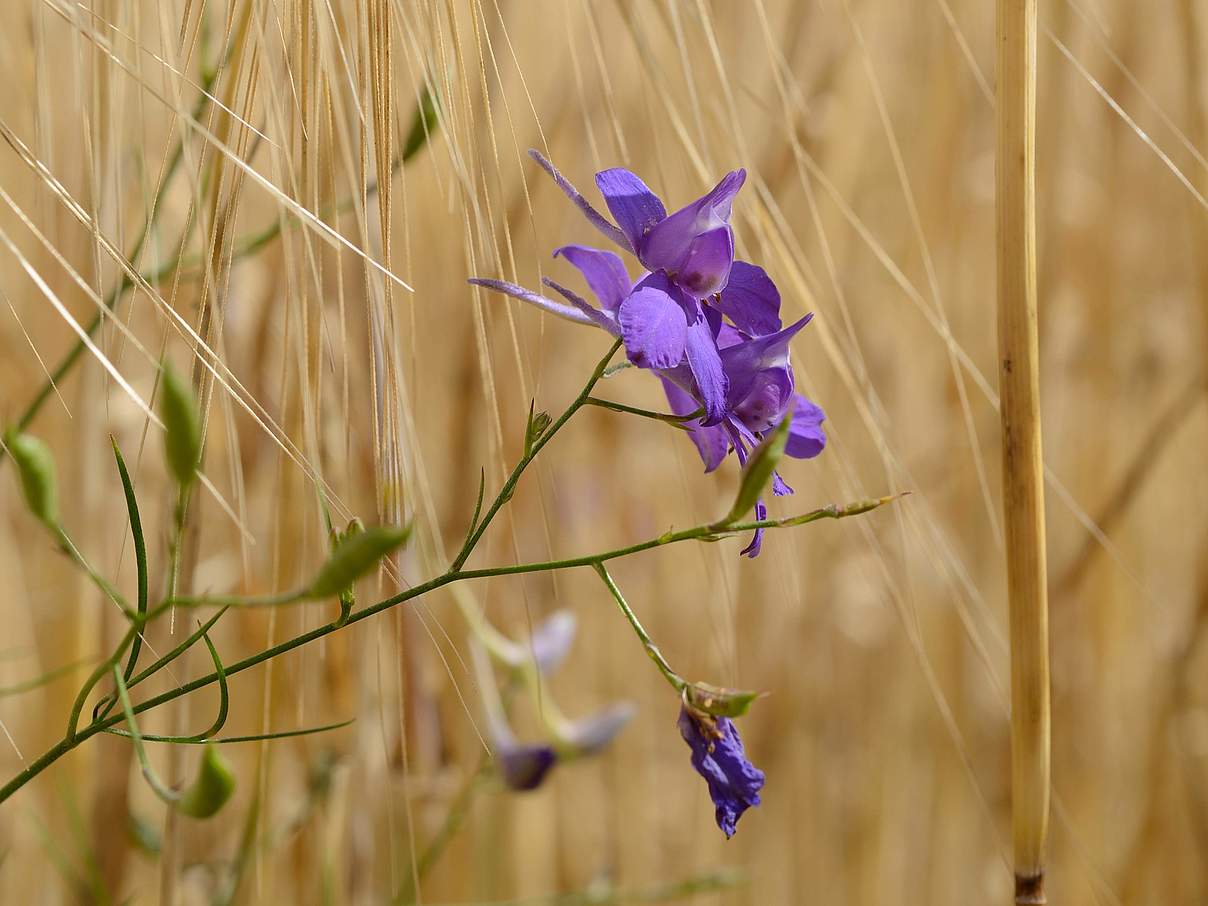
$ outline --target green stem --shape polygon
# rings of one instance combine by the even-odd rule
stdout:
[[[651,659],[668,682],[678,693],[682,693],[688,683],[674,671],[644,628],[602,562],[592,563],[594,569],[611,593],[618,606],[630,624]]]
[[[89,695],[98,682],[118,663],[126,649],[141,630],[141,624],[137,622],[127,630],[122,640],[112,654],[96,668],[83,685],[77,694],[70,711],[66,734],[68,740],[76,739],[80,716]]]
[[[708,525],[701,525],[595,555],[559,560],[459,571],[450,570],[443,574],[378,602],[352,614],[344,625],[360,622],[398,605],[458,581],[590,566],[681,541],[725,537],[761,528],[770,529],[801,525],[828,518],[839,519],[865,513],[896,498],[886,497],[862,500],[845,506],[832,505],[799,516],[782,519],[766,519],[736,524],[720,532]],[[65,754],[90,737],[119,723],[123,718],[119,715],[95,721],[79,731],[72,739],[64,739],[30,764],[0,790],[0,804]],[[343,627],[334,622],[323,625],[229,665],[225,673],[229,677],[338,631]],[[141,713],[218,682],[218,673],[210,673],[159,694],[133,707],[133,714]]]
[[[701,417],[704,413],[703,408],[684,415],[680,415],[661,413],[594,397],[588,397],[584,402],[589,405],[615,412],[633,415],[662,422],[684,430],[688,430],[686,422]]]
[[[85,572],[96,587],[108,598],[121,609],[128,619],[138,619],[138,614],[129,605],[122,594],[95,569],[71,539],[62,525],[56,525],[54,529],[60,549],[78,566]]]
[[[576,398],[551,426],[536,439],[514,468],[499,493],[475,528],[469,535],[451,566],[449,572],[454,574],[460,570],[497,513],[511,497],[520,478],[526,468],[560,429],[589,399],[592,390],[601,378],[609,363],[623,343],[618,338],[604,357],[599,362],[588,381]]]
[[[475,772],[467,779],[451,804],[440,827],[419,856],[414,866],[409,868],[394,898],[394,904],[415,904],[417,881],[423,879],[440,857],[449,843],[461,828],[469,814],[474,797],[490,774],[491,761],[485,757]]]

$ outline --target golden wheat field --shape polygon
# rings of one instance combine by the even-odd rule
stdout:
[[[1021,834],[1017,802],[1013,851],[1011,669],[996,309],[996,4],[928,0],[3,0],[0,54],[0,426],[44,440],[55,461],[61,537],[31,514],[11,454],[0,462],[0,784],[0,842],[0,904],[226,904],[955,904],[1011,902]],[[1036,29],[1035,232],[1051,682],[1051,807],[1044,868],[1053,905],[1208,903],[1208,404],[1208,12],[1198,1],[1043,0]],[[542,290],[543,276],[584,292],[556,246],[605,243],[533,159],[536,148],[602,210],[592,175],[610,166],[633,169],[675,210],[743,166],[731,221],[738,257],[761,263],[780,289],[784,322],[816,314],[791,344],[797,388],[825,409],[826,451],[779,467],[796,495],[768,500],[773,518],[894,495],[871,512],[768,531],[759,558],[740,557],[743,538],[668,544],[610,561],[608,570],[662,655],[688,680],[766,692],[737,723],[749,758],[767,774],[761,800],[727,841],[676,722],[681,706],[591,567],[457,578],[361,620],[356,613],[442,575],[472,529],[481,474],[487,509],[525,454],[529,406],[557,417],[576,397],[609,347],[606,335],[466,281],[479,276]],[[741,484],[733,457],[709,475],[682,430],[587,404],[540,449],[465,564],[478,571],[615,550],[719,519]],[[621,701],[633,716],[602,752],[557,764],[535,790],[509,789],[492,721],[502,707],[523,743]],[[306,587],[330,552],[332,525],[412,525],[411,538],[360,579],[348,626],[335,596],[219,611],[215,598],[263,599]],[[185,508],[164,449],[172,395],[163,360],[200,406],[206,446]],[[632,367],[601,378],[594,394],[640,411],[667,412],[660,382]],[[574,615],[578,631],[560,669],[536,681],[534,629],[558,610]],[[235,783],[232,797],[208,819],[188,812],[204,753],[220,753]],[[136,635],[142,670],[192,635],[193,645],[135,689],[120,669]],[[147,554],[140,557],[110,437],[124,454]],[[477,641],[497,631],[528,658],[491,667]],[[119,602],[134,599],[172,606],[139,633]],[[130,737],[265,737],[209,748]],[[89,730],[98,702],[119,734]]]

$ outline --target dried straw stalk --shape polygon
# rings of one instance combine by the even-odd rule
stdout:
[[[1011,644],[1012,805],[1016,904],[1044,904],[1044,854],[1050,798],[1050,707],[1043,471],[1040,420],[1036,280],[1035,181],[1036,0],[999,0],[997,24],[997,289],[1005,527]]]

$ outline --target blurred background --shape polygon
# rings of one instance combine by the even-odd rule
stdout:
[[[688,901],[706,904],[1007,902],[1011,883],[1005,579],[1002,563],[994,298],[993,3],[631,0],[209,0],[6,0],[0,42],[0,422],[16,423],[107,298],[114,312],[28,425],[56,453],[66,525],[103,573],[129,591],[135,566],[108,435],[123,445],[141,502],[155,589],[162,589],[171,497],[158,428],[146,416],[161,355],[202,383],[208,420],[205,484],[193,506],[185,576],[194,591],[266,594],[303,584],[328,550],[316,483],[324,482],[336,523],[416,520],[416,541],[359,594],[368,603],[440,572],[468,527],[481,467],[491,495],[521,453],[527,406],[561,412],[607,347],[604,335],[466,285],[468,275],[581,284],[553,247],[601,239],[524,152],[538,147],[594,201],[596,169],[629,166],[676,209],[740,165],[750,174],[733,214],[740,256],[762,263],[781,289],[785,319],[817,313],[792,349],[799,387],[826,409],[830,443],[822,457],[784,469],[797,495],[773,502],[777,515],[910,489],[912,496],[859,518],[770,533],[759,560],[739,558],[739,542],[676,546],[618,562],[613,574],[673,665],[690,678],[770,692],[740,723],[749,756],[768,773],[764,799],[727,843],[675,725],[678,705],[590,570],[466,583],[459,592],[516,640],[559,607],[578,617],[576,646],[544,692],[572,717],[627,699],[638,713],[604,755],[557,768],[536,792],[507,792],[485,764],[482,706],[453,592],[442,590],[231,679],[231,736],[356,720],[333,733],[223,747],[239,778],[235,799],[211,822],[166,821],[123,738],[92,739],[0,807],[0,902],[377,903],[405,900],[418,869],[423,903]],[[1038,136],[1039,280],[1052,624],[1054,798],[1050,852],[1050,901],[1065,904],[1203,903],[1208,895],[1208,597],[1204,374],[1208,305],[1205,27],[1194,2],[1046,1],[1041,4]],[[718,517],[737,485],[733,462],[707,477],[686,437],[654,423],[593,409],[576,418],[540,457],[472,560],[477,566],[594,552]],[[6,779],[60,738],[78,686],[124,632],[122,617],[67,562],[24,508],[10,462],[0,477],[0,772]],[[334,603],[225,615],[213,636],[227,663],[332,619]],[[209,689],[142,717],[146,732],[193,732],[211,718],[217,695]],[[657,410],[667,405],[651,376],[627,370],[604,383],[607,397]],[[188,780],[199,750],[149,746],[165,778]],[[197,651],[134,697],[211,669]],[[518,698],[513,717],[522,739],[541,739],[532,704]],[[181,616],[148,638],[161,651],[185,630]],[[417,104],[434,95],[440,111],[415,132]],[[430,866],[420,860],[449,829],[456,831]],[[126,266],[149,280],[121,291]]]

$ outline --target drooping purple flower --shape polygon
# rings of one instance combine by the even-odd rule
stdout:
[[[746,758],[742,742],[732,721],[725,717],[715,717],[683,705],[677,722],[682,737],[691,749],[691,765],[706,780],[711,798],[715,806],[715,817],[718,825],[728,839],[734,835],[738,820],[748,808],[760,805],[760,792],[765,782],[765,775]]]
[[[517,739],[508,719],[486,649],[476,640],[469,645],[485,717],[486,734],[490,743],[500,778],[506,786],[515,791],[528,791],[539,787],[551,770],[561,761],[597,754],[605,748],[633,716],[635,707],[629,702],[618,702],[577,721],[566,720],[547,693],[542,700],[543,718],[553,738],[551,742],[524,743]],[[527,646],[512,641],[487,625],[479,629],[488,638],[494,656],[512,670],[522,670],[527,660],[536,665],[537,676],[543,677],[555,669],[568,653],[576,631],[576,621],[572,612],[561,610],[554,613],[535,628]]]

